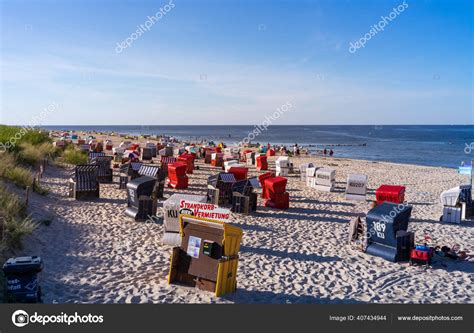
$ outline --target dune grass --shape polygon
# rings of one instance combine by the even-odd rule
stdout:
[[[31,218],[26,215],[27,213],[25,204],[22,202],[18,196],[8,191],[4,185],[0,183],[0,230],[2,230],[0,237],[0,250],[8,250],[17,249],[22,247],[21,242],[22,237],[31,233],[36,229],[37,225]]]
[[[33,183],[34,175],[31,167],[35,167],[44,160],[45,157],[54,158],[57,154],[57,150],[51,143],[49,136],[45,133],[39,130],[21,128],[12,126],[0,125],[0,178],[8,180],[18,186],[25,188],[32,185],[34,191],[40,194],[45,194],[48,192],[38,184]]]
[[[40,163],[46,158],[51,159],[57,155],[57,150],[51,143],[47,142],[42,143],[37,145],[34,145],[30,143],[25,142],[20,145],[20,149],[18,153],[18,157],[19,161],[32,166],[38,165]]]
[[[60,160],[64,163],[75,165],[82,164],[87,164],[88,160],[88,156],[87,153],[76,149],[73,147],[69,147],[64,150],[64,151]]]
[[[4,148],[10,152],[20,152],[22,143],[28,143],[34,145],[39,145],[43,143],[51,142],[51,140],[46,132],[26,127],[18,127],[14,126],[0,125],[0,148]]]

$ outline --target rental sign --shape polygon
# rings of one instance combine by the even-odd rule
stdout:
[[[228,209],[221,208],[214,204],[210,203],[195,202],[193,201],[181,200],[180,205],[179,214],[191,215],[196,217],[228,222],[230,218],[231,211]]]

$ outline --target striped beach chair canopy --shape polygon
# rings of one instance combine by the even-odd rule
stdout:
[[[96,190],[99,185],[98,184],[97,178],[99,170],[99,165],[76,165],[75,170],[74,176],[76,183],[76,189],[79,191],[92,191]]]
[[[131,162],[130,164],[130,168],[131,167],[133,171],[139,171],[143,163],[139,162]]]
[[[89,160],[91,160],[97,157],[104,156],[105,156],[105,153],[103,152],[89,152]]]
[[[219,173],[219,180],[220,180],[225,183],[235,183],[236,181],[234,174],[230,173]]]
[[[177,159],[176,157],[168,156],[162,156],[161,159],[161,163],[168,164],[174,163],[178,160]]]
[[[138,171],[138,174],[141,176],[147,176],[151,177],[156,178],[159,173],[160,169],[160,167],[156,166],[142,164]]]

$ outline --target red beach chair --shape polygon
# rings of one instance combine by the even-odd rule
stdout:
[[[193,173],[194,165],[194,155],[193,155],[189,153],[186,153],[182,154],[176,159],[181,162],[186,163],[187,167],[186,172],[187,174],[191,174]]]
[[[273,149],[269,149],[266,154],[266,156],[275,156],[275,151]]]
[[[249,168],[243,167],[231,167],[228,172],[234,174],[236,181],[245,180],[247,179],[248,169]]]
[[[284,193],[286,189],[287,179],[284,177],[272,177],[264,180],[265,184],[265,187],[271,197],[272,194],[279,193]]]
[[[187,164],[186,164],[182,162],[178,162],[174,163],[168,164],[168,179],[169,181],[168,186],[173,188],[180,189],[186,189],[188,186],[188,178],[186,175]]]
[[[268,170],[268,166],[267,157],[261,155],[256,158],[256,169],[259,170]]]
[[[267,198],[265,201],[265,206],[274,208],[283,209],[289,209],[289,194],[286,190],[287,179],[284,177],[269,177],[264,180]]]
[[[262,188],[262,197],[263,199],[267,199],[269,198],[269,194],[267,192],[265,185],[265,180],[269,178],[274,177],[274,173],[272,172],[268,172],[263,174],[258,177]]]
[[[404,202],[405,187],[403,186],[391,185],[381,185],[376,191],[376,198],[377,204],[380,204],[384,202],[390,202],[399,204]]]

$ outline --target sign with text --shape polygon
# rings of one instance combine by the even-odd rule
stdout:
[[[221,208],[216,205],[211,203],[207,203],[197,202],[185,200],[181,200],[179,213],[184,214],[191,215],[196,217],[227,222],[229,221],[231,212],[229,209]]]

